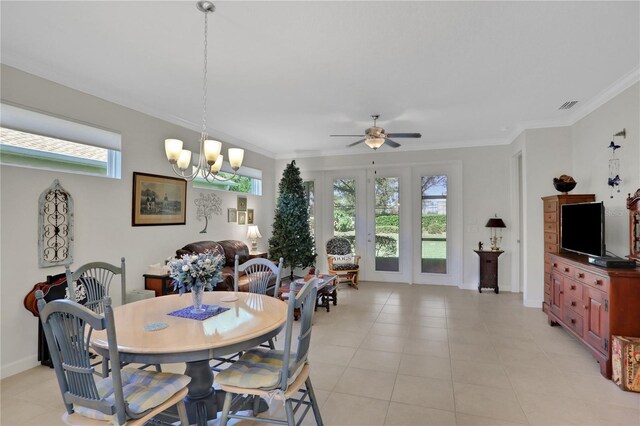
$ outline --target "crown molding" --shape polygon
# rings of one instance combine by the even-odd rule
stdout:
[[[59,72],[54,72],[47,68],[42,64],[19,57],[10,52],[2,52],[1,63],[35,76],[69,88],[133,110],[181,127],[201,133],[202,126],[174,115],[163,112],[157,109],[141,103],[133,101],[127,98],[121,97],[111,92],[90,87],[77,82],[77,80],[72,77]],[[275,158],[275,153],[243,140],[214,129],[214,130],[207,133],[223,141],[271,158]]]

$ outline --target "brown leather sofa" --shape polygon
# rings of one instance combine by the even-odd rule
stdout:
[[[193,254],[202,253],[209,249],[210,253],[223,255],[225,259],[225,264],[222,270],[223,279],[214,289],[214,291],[233,291],[234,287],[234,273],[235,255],[239,256],[240,265],[250,259],[249,250],[246,244],[237,240],[224,240],[219,242],[211,241],[201,241],[188,244],[180,249],[176,250],[176,256],[180,257],[185,254]],[[240,276],[239,290],[244,291],[248,286]]]

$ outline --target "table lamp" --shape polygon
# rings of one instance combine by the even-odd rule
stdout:
[[[504,222],[501,218],[497,218],[497,213],[494,218],[490,218],[484,227],[490,228],[491,236],[490,235],[491,249],[493,251],[500,251],[499,245],[501,242],[502,237],[500,228],[507,228]]]
[[[256,253],[257,251],[257,239],[262,238],[262,236],[260,233],[257,225],[249,225],[248,228],[247,234],[247,238],[251,240],[251,253]]]

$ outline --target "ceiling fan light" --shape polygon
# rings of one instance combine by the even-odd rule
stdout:
[[[376,150],[381,146],[384,144],[385,140],[384,138],[372,137],[373,138],[368,138],[364,141],[369,147],[375,150]]]

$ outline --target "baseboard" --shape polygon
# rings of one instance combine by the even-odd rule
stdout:
[[[22,359],[8,364],[0,366],[0,380],[22,372],[30,369],[40,364],[38,363],[37,356],[33,355]]]

